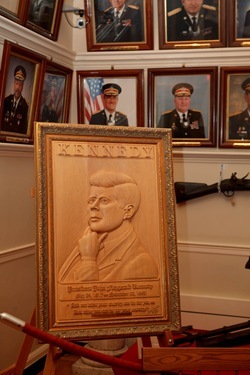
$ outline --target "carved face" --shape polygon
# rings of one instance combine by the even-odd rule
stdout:
[[[100,233],[110,232],[120,227],[124,220],[124,208],[122,208],[120,202],[117,200],[114,187],[108,187],[110,188],[92,186],[90,190],[90,194],[88,200],[88,204],[87,209],[89,225],[92,231]]]
[[[203,0],[182,0],[182,3],[187,13],[191,14],[192,15],[196,15],[200,10],[203,3]]]

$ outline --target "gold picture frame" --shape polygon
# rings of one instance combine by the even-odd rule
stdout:
[[[35,123],[36,180],[37,184],[37,268],[38,272],[37,319],[38,327],[55,335],[68,339],[88,339],[161,334],[166,331],[180,329],[180,304],[176,236],[171,133],[169,129],[153,129],[137,127],[131,127]],[[96,178],[105,186],[106,176],[109,182],[114,180],[126,189],[118,193],[113,186],[99,187]],[[121,214],[122,209],[122,224],[114,225],[117,217]],[[112,220],[103,219],[110,209]],[[119,204],[118,214],[111,208],[116,206],[116,200]],[[114,267],[112,260],[119,258]],[[114,256],[117,250],[119,255]]]

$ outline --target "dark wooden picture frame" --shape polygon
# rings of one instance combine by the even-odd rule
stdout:
[[[85,9],[87,9],[87,15],[91,20],[86,29],[87,37],[87,45],[88,51],[124,50],[148,50],[153,48],[153,31],[152,8],[152,0],[125,0],[125,7],[120,17],[117,20],[111,4],[111,0],[85,0]]]
[[[56,63],[47,60],[45,71],[42,90],[40,109],[36,121],[63,123],[68,122],[69,114],[69,110],[71,95],[72,77],[73,71]]]
[[[181,68],[177,69],[173,68],[156,68],[148,70],[148,118],[150,127],[155,127],[162,126],[164,122],[168,122],[167,127],[172,128],[174,146],[205,146],[214,147],[216,144],[216,123],[217,101],[217,67],[207,67],[199,68],[194,67],[192,68]],[[179,116],[175,109],[175,103],[176,97],[172,90],[178,83],[182,87],[184,83],[193,86],[188,96],[189,107],[185,108],[187,116],[187,123],[182,126]]]
[[[229,8],[229,12],[228,17],[229,21],[227,24],[227,32],[229,36],[229,41],[228,43],[230,47],[250,47],[250,21],[249,0],[230,0],[229,5],[228,3]]]
[[[0,117],[1,121],[0,132],[0,139],[9,142],[14,142],[33,143],[33,122],[37,114],[37,104],[40,98],[40,91],[44,67],[44,57],[32,51],[5,40],[4,45],[1,69],[2,79],[2,84],[0,90]],[[17,100],[17,104],[14,106],[14,93],[16,90],[22,93]]]
[[[159,48],[162,49],[185,48],[198,48],[223,47],[226,45],[225,26],[225,4],[224,0],[205,0],[200,11],[200,14],[196,22],[195,31],[192,30],[192,23],[183,6],[181,0],[158,0],[158,7],[159,29]]]
[[[103,84],[113,83],[118,84],[122,90],[118,97],[117,110],[123,118],[125,115],[129,126],[145,126],[144,121],[144,107],[143,84],[143,70],[139,69],[130,69],[126,70],[112,70],[88,71],[77,71],[78,116],[78,122],[85,124],[89,124],[90,119],[93,114],[104,109],[103,96],[101,91]],[[102,125],[106,124],[106,116],[103,122]]]
[[[8,4],[6,1],[6,6],[2,5],[0,5],[0,15],[1,15],[17,23],[23,24],[24,22],[24,18],[26,14],[26,10],[28,5],[28,0],[13,0],[10,2],[9,0]]]
[[[34,4],[35,0],[29,0],[25,25],[26,27],[43,36],[55,41],[58,37],[59,30],[61,19],[62,14],[63,0],[58,0],[48,1],[44,4],[42,3],[37,10]]]
[[[220,74],[220,88],[221,86],[220,95],[220,147],[229,148],[250,148],[250,118],[247,109],[248,107],[250,112],[250,85],[248,86],[250,82],[250,67],[221,67]]]
[[[180,330],[180,304],[176,238],[172,157],[171,131],[167,129],[153,129],[133,127],[115,127],[36,123],[35,130],[35,157],[37,190],[37,286],[37,324],[40,329],[66,339],[98,339],[163,334],[166,330]],[[98,210],[105,219],[101,220],[93,217],[91,208],[95,204],[101,205]],[[89,256],[83,253],[79,258],[82,241],[89,243]],[[98,202],[94,203],[92,198],[97,188]],[[117,223],[117,217],[125,210],[122,220]],[[89,237],[97,236],[97,242],[91,240]],[[103,257],[103,245],[107,251]],[[103,267],[103,262],[109,264]]]

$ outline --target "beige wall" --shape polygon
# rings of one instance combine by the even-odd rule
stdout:
[[[215,328],[249,319],[250,303],[249,289],[250,271],[243,268],[250,254],[249,208],[249,192],[238,192],[232,200],[218,194],[198,199],[176,206],[177,238],[178,242],[182,320],[183,325],[190,324],[198,328]],[[0,310],[11,313],[25,320],[29,320],[35,304],[36,293],[35,246],[35,203],[31,193],[34,182],[33,146],[0,144],[0,175],[2,176],[0,188],[1,205],[0,216]],[[0,59],[2,54],[4,39],[15,41],[26,47],[39,52],[74,70],[70,112],[70,123],[77,123],[77,92],[75,72],[79,70],[110,69],[112,65],[117,69],[125,69],[142,68],[145,73],[145,117],[147,121],[147,69],[156,67],[207,66],[248,66],[250,48],[239,48],[158,51],[157,2],[154,1],[155,37],[155,47],[154,51],[122,52],[86,52],[85,30],[73,29],[67,24],[63,15],[58,42],[53,42],[19,26],[0,16]],[[250,151],[237,149],[202,148],[174,148],[174,181],[204,182],[210,184],[218,181],[221,165],[223,165],[223,177],[228,178],[232,172],[237,172],[238,177],[245,175],[249,170]],[[0,353],[0,370],[15,361],[24,335],[0,324],[0,331]],[[33,347],[31,359],[43,352],[40,345]]]

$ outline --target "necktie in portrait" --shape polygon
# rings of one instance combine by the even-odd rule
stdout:
[[[193,32],[197,32],[198,27],[197,26],[197,21],[196,17],[192,17],[192,22],[193,20],[192,25],[192,30]]]
[[[182,122],[184,127],[188,127],[189,123],[188,125],[188,121],[185,114],[183,112],[182,117]]]
[[[108,125],[112,125],[113,124],[112,115],[111,113],[109,116],[108,123]]]

